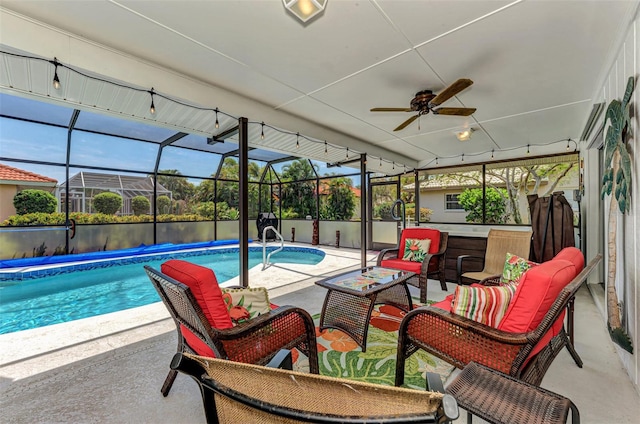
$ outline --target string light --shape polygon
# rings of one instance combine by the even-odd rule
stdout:
[[[300,137],[299,131],[296,135],[296,149],[299,149],[300,145],[299,144],[299,135]]]
[[[156,111],[154,103],[154,96],[155,92],[153,86],[149,92],[151,97],[150,113],[153,115],[157,112]]]
[[[125,89],[140,92],[147,92],[151,97],[150,113],[155,114],[155,107],[154,96],[159,96],[170,102],[197,110],[215,112],[216,118],[215,125],[216,129],[219,128],[219,113],[235,118],[235,117],[219,110],[195,105],[180,101],[156,92],[153,87],[149,90],[133,87],[110,80],[86,74],[62,63],[58,62],[56,57],[52,60],[3,51],[2,54],[37,61],[44,61],[54,65],[54,70],[53,85],[55,89],[60,89],[61,85],[59,77],[57,73],[58,67],[66,68],[70,71],[89,79],[101,82]],[[572,141],[575,145],[574,152],[578,151],[578,144],[569,138],[553,141],[547,143],[533,144],[533,146],[546,146],[561,142],[566,142],[566,150],[570,152]],[[288,132],[280,129],[272,127],[277,131],[285,134],[296,135],[296,147],[299,148],[299,133]],[[516,150],[521,148],[521,146],[515,146],[511,148],[499,149],[500,152]],[[464,160],[464,152],[463,154],[443,157],[446,159],[461,156],[462,163]],[[263,120],[261,123],[262,129],[260,138],[264,140],[264,126],[266,125]],[[477,156],[489,153],[485,152],[472,153],[471,156]],[[328,155],[328,144],[325,139],[325,155]],[[314,143],[320,143],[320,141],[301,136]],[[531,144],[527,144],[527,154],[531,154]],[[491,158],[495,158],[495,149],[491,149]],[[435,157],[435,164],[439,166],[439,157]],[[382,156],[379,159],[379,165],[382,169]],[[395,161],[392,168],[395,170]],[[349,148],[346,155],[349,155]],[[418,126],[421,123],[419,119]]]
[[[61,85],[57,72],[58,66],[59,64],[56,57],[54,57],[54,59],[53,63],[55,67],[53,81],[53,86],[56,90],[60,89]]]
[[[328,155],[328,151],[327,142],[325,139],[324,144],[324,153],[326,157]]]
[[[395,162],[393,162],[392,169],[393,170],[395,170]]]
[[[347,148],[346,151],[346,155],[345,159],[347,159],[348,161],[349,157],[349,148]]]

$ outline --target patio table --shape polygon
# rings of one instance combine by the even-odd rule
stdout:
[[[321,313],[319,327],[321,331],[327,328],[334,328],[346,332],[365,352],[369,323],[373,309],[376,304],[387,304],[408,312],[414,307],[406,281],[416,275],[412,272],[375,266],[371,266],[345,273],[315,282],[328,290]]]

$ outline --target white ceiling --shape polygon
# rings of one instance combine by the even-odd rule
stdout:
[[[374,146],[370,148],[393,152],[409,166],[433,166],[437,156],[440,164],[459,163],[462,152],[468,162],[488,159],[493,149],[497,159],[524,156],[528,144],[532,155],[565,152],[568,137],[578,141],[607,71],[628,27],[637,12],[638,1],[526,1],[328,0],[326,11],[305,26],[285,11],[281,0],[175,1],[40,1],[0,0],[1,7],[197,80],[226,89],[293,116],[289,130],[295,132],[301,118]],[[477,112],[469,117],[425,115],[402,131],[392,130],[412,115],[407,112],[370,112],[371,107],[407,107],[416,92],[426,89],[438,92],[461,77],[473,79],[474,84],[441,106],[477,107]],[[469,142],[458,142],[454,133],[470,126],[476,130]],[[207,104],[245,116],[230,99],[224,104]],[[258,121],[267,119],[252,115]]]

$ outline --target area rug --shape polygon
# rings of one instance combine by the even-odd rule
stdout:
[[[330,376],[393,386],[395,381],[396,357],[399,325],[405,313],[397,308],[386,305],[377,305],[372,313],[365,352],[344,332],[333,329],[326,329],[320,332],[317,326],[319,322],[319,314],[314,316],[318,346],[320,374]],[[453,370],[453,366],[442,360],[426,352],[419,350],[406,361],[404,387],[425,390],[427,372],[435,372],[439,374],[444,382]],[[308,366],[308,362],[297,366]]]

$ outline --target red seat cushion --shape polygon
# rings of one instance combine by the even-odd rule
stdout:
[[[182,260],[169,260],[161,265],[161,271],[168,276],[188,286],[206,317],[212,327],[219,329],[231,328],[233,325],[226,306],[222,298],[222,293],[218,284],[214,273],[211,269]]]
[[[380,262],[382,267],[405,270],[406,271],[414,272],[420,275],[422,262],[405,261],[401,259],[387,259]]]

